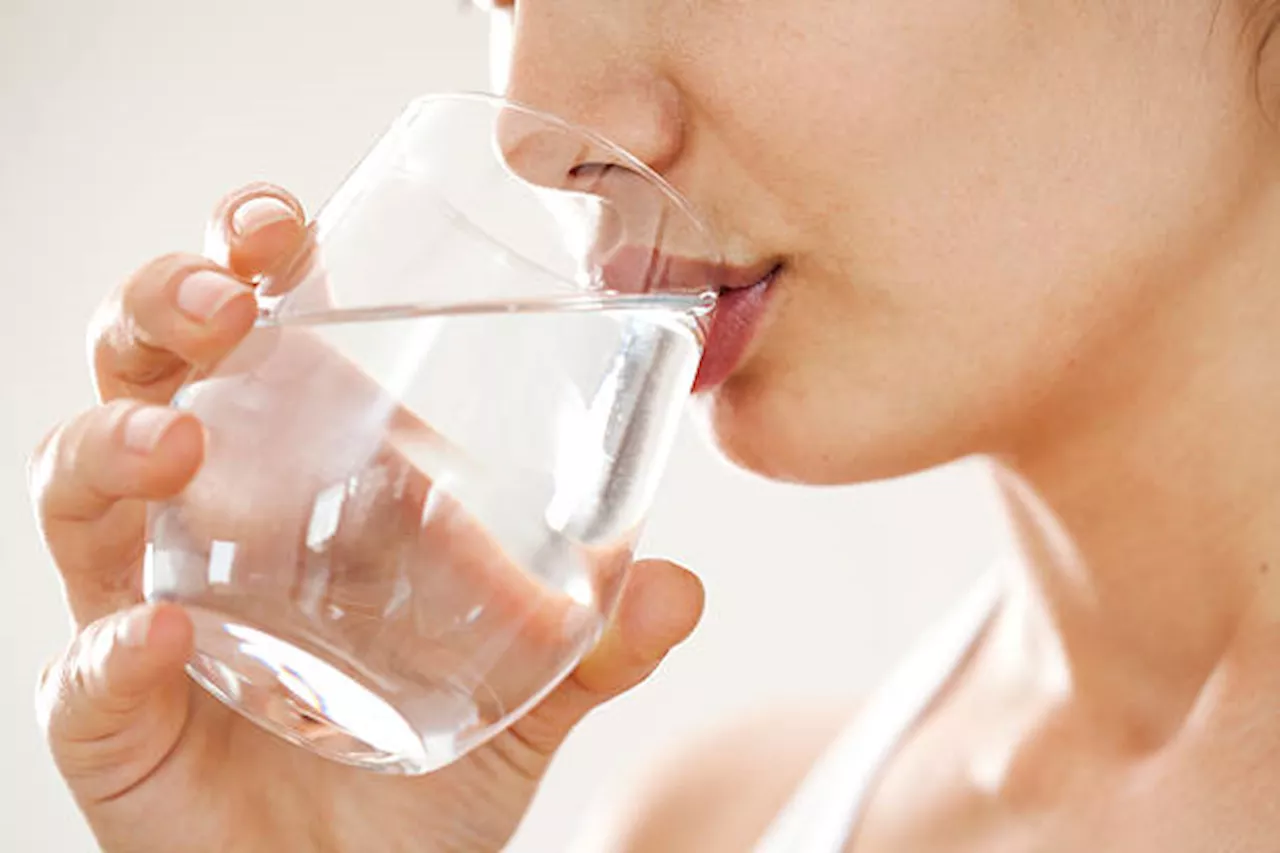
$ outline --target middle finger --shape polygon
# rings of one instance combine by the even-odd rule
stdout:
[[[77,624],[81,626],[138,599],[138,569],[144,543],[145,501],[172,496],[187,484],[201,463],[204,442],[201,425],[191,415],[132,402],[120,401],[81,414],[54,431],[38,450],[31,465],[31,486],[41,530],[64,580],[68,601]]]
[[[206,259],[195,255],[173,254],[159,258],[141,269],[102,305],[91,328],[93,366],[99,397],[105,401],[127,396],[155,403],[167,402],[187,376],[190,368],[214,364],[248,333],[258,313],[252,289]]]

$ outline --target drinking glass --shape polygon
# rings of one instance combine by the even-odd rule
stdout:
[[[332,759],[390,773],[421,774],[449,763],[508,726],[556,686],[596,642],[619,597],[632,553],[699,363],[706,314],[714,304],[720,255],[709,232],[668,184],[616,145],[546,114],[489,96],[452,94],[416,100],[323,206],[296,252],[256,283],[261,317],[242,345],[180,389],[173,404],[198,416],[207,431],[204,465],[181,495],[151,506],[144,583],[147,599],[180,602],[197,628],[189,674],[218,699],[277,735]]]

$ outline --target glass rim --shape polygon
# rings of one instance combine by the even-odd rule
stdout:
[[[718,268],[726,265],[723,249],[712,227],[702,219],[688,199],[664,177],[626,149],[601,134],[559,116],[497,94],[479,91],[455,91],[422,94],[410,100],[366,155],[353,166],[307,224],[309,238],[286,265],[259,281],[259,322],[273,323],[287,317],[292,323],[328,316],[334,312],[297,304],[291,287],[276,289],[270,279],[301,280],[308,275],[337,215],[338,219],[359,193],[355,179],[384,145],[422,120],[430,121],[429,111],[436,110],[447,125],[451,110],[473,108],[490,123],[507,111],[528,117],[548,128],[604,152],[609,163],[636,175],[666,213],[691,230],[690,254],[664,252],[661,242],[653,247],[657,257],[672,261],[692,261],[696,267]],[[442,195],[439,200],[450,208],[452,214],[503,253],[518,259],[519,263],[569,287],[564,297],[566,310],[579,310],[606,295],[620,306],[649,303],[691,313],[702,322],[719,301],[720,291],[713,274],[705,276],[695,287],[635,292],[583,289],[581,281],[504,242]],[[391,317],[404,312],[460,308],[475,309],[491,308],[485,300],[474,302],[411,300],[361,306],[361,316]],[[489,155],[514,183],[535,186],[504,161],[504,155],[495,149]],[[334,310],[351,311],[350,306]],[[607,202],[607,196],[595,193]]]
[[[668,180],[624,147],[598,132],[547,111],[498,94],[481,90],[463,90],[455,92],[428,93],[412,98],[403,112],[403,118],[411,120],[420,108],[439,103],[477,103],[499,110],[511,110],[540,120],[585,140],[617,157],[625,168],[634,172],[656,188],[692,225],[714,256],[705,260],[718,264],[724,264],[724,255],[714,230],[697,212],[692,203]]]

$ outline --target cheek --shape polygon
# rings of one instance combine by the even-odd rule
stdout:
[[[1070,28],[1030,28],[1010,13],[1013,4],[957,2],[943,10],[922,4],[856,4],[876,39],[847,35],[840,51],[772,52],[783,65],[747,71],[749,92],[774,79],[782,92],[755,109],[737,100],[724,124],[736,122],[736,160],[746,165],[759,197],[784,210],[786,250],[796,256],[792,277],[753,362],[701,407],[727,455],[765,474],[820,483],[890,476],[998,445],[1033,422],[1072,375],[1105,368],[1107,356],[1207,256],[1241,204],[1259,154],[1243,73],[1227,54],[1190,68],[1185,57],[1203,54],[1207,20],[1178,20],[1186,32],[1125,44],[1107,20]],[[805,68],[817,62],[828,69],[801,86]]]
[[[721,387],[697,401],[701,418],[725,454],[739,464],[772,478],[809,483],[838,483],[888,478],[940,464],[980,449],[999,423],[1007,420],[1013,406],[1031,405],[1041,364],[1060,355],[1027,324],[996,331],[994,317],[932,310],[906,311],[873,302],[841,305],[811,300],[806,293],[797,293],[779,305],[755,358]],[[790,283],[822,290],[825,283],[797,278]],[[976,335],[979,326],[990,331]]]

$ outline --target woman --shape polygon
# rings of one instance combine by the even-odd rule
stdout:
[[[597,129],[634,151],[686,193],[726,236],[733,262],[778,272],[755,293],[752,342],[700,401],[719,446],[736,462],[769,476],[812,483],[848,483],[901,474],[975,453],[990,457],[1019,540],[1018,556],[937,644],[838,736],[828,715],[765,721],[695,749],[639,797],[602,846],[641,853],[776,851],[1274,851],[1280,847],[1280,570],[1280,459],[1273,451],[1280,414],[1280,133],[1268,117],[1280,104],[1280,64],[1268,39],[1280,16],[1271,0],[862,0],[619,0],[524,0],[494,13],[511,31],[508,94]],[[180,608],[138,605],[141,500],[176,493],[200,465],[200,426],[162,406],[189,366],[214,360],[248,330],[255,310],[247,281],[298,240],[301,214],[287,196],[259,186],[229,198],[216,221],[229,237],[226,265],[174,254],[146,266],[108,302],[96,331],[93,362],[103,406],[64,423],[38,453],[33,480],[41,518],[81,635],[44,678],[41,703],[56,760],[105,850],[499,850],[518,822],[557,743],[590,707],[638,682],[695,624],[702,598],[693,576],[665,562],[641,563],[606,640],[562,687],[514,729],[445,771],[418,780],[383,778],[321,762],[269,738],[188,687],[181,673],[191,628]]]

